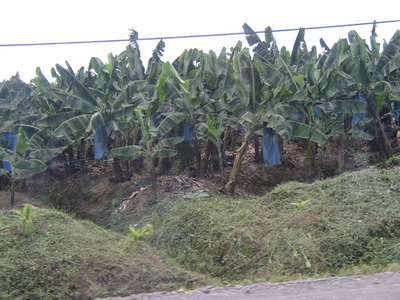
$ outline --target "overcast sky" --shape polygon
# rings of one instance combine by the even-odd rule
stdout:
[[[305,0],[301,1],[209,0],[168,0],[162,1],[140,0],[78,0],[1,0],[0,35],[0,44],[11,43],[106,39],[121,39],[128,38],[129,28],[133,28],[138,31],[140,37],[198,34],[242,31],[241,25],[246,22],[255,30],[262,30],[268,25],[275,29],[362,22],[381,20],[400,19],[400,1],[355,1],[347,0],[323,1]],[[127,43],[114,43],[112,44],[100,44],[35,47],[0,47],[0,81],[18,72],[24,80],[28,81],[34,76],[35,68],[39,65],[47,75],[52,66],[68,60],[76,71],[81,65],[86,67],[91,57],[96,56],[104,60],[109,52],[120,53]],[[212,49],[218,51],[224,46],[230,49],[241,37],[227,37],[174,40],[166,40],[165,60],[172,60],[186,48]],[[323,37],[329,46],[339,38],[347,36],[349,28],[306,31],[306,38],[308,45],[319,45],[319,38]],[[379,38],[389,40],[396,30],[400,28],[400,23],[379,25],[377,29]],[[279,45],[291,47],[297,33],[275,33]],[[157,41],[140,41],[140,47],[143,59],[147,61]],[[364,38],[368,38],[371,26],[364,26],[355,28]]]

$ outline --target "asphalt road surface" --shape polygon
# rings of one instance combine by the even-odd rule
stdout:
[[[267,300],[400,300],[400,273],[387,272],[368,276],[329,278],[317,280],[295,281],[280,283],[265,283],[242,286],[208,287],[186,292],[180,290],[173,292],[160,292],[156,293],[135,295],[124,297],[118,297],[106,298],[109,300],[181,300],[238,300],[242,299]]]

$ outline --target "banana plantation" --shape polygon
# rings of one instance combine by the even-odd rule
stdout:
[[[379,153],[380,159],[386,159],[397,151],[396,137],[400,114],[400,31],[396,32],[390,41],[380,44],[374,26],[368,41],[364,39],[355,31],[350,31],[347,38],[338,40],[334,45],[327,45],[322,38],[320,47],[306,45],[305,30],[299,29],[292,51],[284,47],[279,48],[271,29],[267,27],[263,37],[258,36],[249,25],[243,24],[248,46],[239,42],[229,50],[224,48],[218,53],[192,49],[186,50],[171,63],[163,61],[164,41],[160,40],[146,66],[142,61],[135,31],[125,51],[117,55],[110,54],[105,62],[96,57],[91,58],[86,67],[75,70],[66,62],[51,69],[51,79],[45,77],[40,68],[36,69],[36,76],[28,84],[21,81],[17,75],[0,83],[0,172],[11,185],[11,202],[17,181],[46,170],[54,159],[62,160],[66,166],[84,168],[86,162],[91,160],[110,161],[116,181],[128,180],[133,174],[140,173],[152,178],[172,172],[186,172],[199,177],[211,172],[217,174],[222,188],[227,194],[235,192],[244,157],[254,150],[254,160],[268,168],[285,163],[283,148],[286,142],[296,142],[302,145],[307,166],[312,170],[318,167],[316,162],[328,148],[336,153],[337,172],[343,172],[346,153],[351,141],[359,140],[370,146],[371,150]]]

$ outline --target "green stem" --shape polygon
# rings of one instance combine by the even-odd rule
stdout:
[[[250,133],[247,133],[241,145],[236,154],[233,167],[230,173],[229,180],[225,187],[225,188],[229,193],[233,194],[235,191],[237,183],[238,176],[240,172],[241,168],[241,164],[245,153],[248,147],[252,133],[253,132],[248,132]]]
[[[15,205],[15,179],[12,175],[10,179],[11,183],[11,187],[10,192],[11,193],[10,198],[10,205],[13,206]]]

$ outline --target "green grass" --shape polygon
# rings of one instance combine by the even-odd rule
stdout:
[[[157,252],[145,244],[140,242],[139,246],[133,245],[122,235],[107,231],[87,221],[78,221],[63,213],[52,210],[34,208],[33,213],[33,233],[25,236],[21,232],[20,221],[15,213],[10,211],[0,212],[0,299],[90,299],[115,295],[126,295],[136,293],[196,286],[200,284],[205,284],[203,277],[199,278],[174,266],[160,257]]]
[[[155,231],[152,243],[165,251],[179,263],[188,269],[209,274],[229,280],[241,280],[251,278],[293,278],[301,276],[313,276],[343,273],[348,274],[349,270],[383,270],[386,266],[400,262],[400,168],[396,167],[391,169],[371,168],[360,171],[346,173],[338,177],[309,184],[291,182],[277,187],[265,196],[257,198],[241,198],[215,197],[211,199],[185,200],[160,205],[156,207],[151,215],[143,220],[154,225]]]

